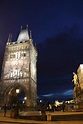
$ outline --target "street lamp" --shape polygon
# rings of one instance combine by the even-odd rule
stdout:
[[[28,99],[26,98],[28,97],[24,97],[24,100]]]
[[[17,95],[20,91],[19,89],[16,89],[16,90]]]

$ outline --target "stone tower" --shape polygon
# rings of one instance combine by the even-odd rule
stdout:
[[[24,93],[24,97],[26,101],[23,102],[25,102],[27,107],[34,107],[36,106],[37,96],[37,70],[36,66],[37,58],[37,51],[33,43],[32,37],[30,31],[30,36],[28,30],[29,29],[22,30],[22,28],[18,36],[17,41],[13,42],[12,41],[12,37],[13,36],[9,35],[5,50],[3,63],[2,67],[1,82],[1,90],[0,88],[1,93],[0,94],[1,98],[0,102],[2,103],[13,104],[11,103],[15,102],[16,98],[18,99],[18,94],[23,93]],[[16,92],[17,91],[19,92]]]

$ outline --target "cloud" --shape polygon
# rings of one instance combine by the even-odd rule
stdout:
[[[63,95],[68,96],[73,95],[73,90],[72,89],[65,91],[63,94]]]
[[[46,94],[42,95],[39,96],[40,100],[42,98],[52,99],[61,101],[66,100],[73,99],[73,90],[71,89],[67,90],[65,90],[53,93]]]
[[[82,60],[82,55],[83,39],[82,39],[78,37],[77,36],[75,32],[76,26],[72,26],[71,28],[66,30],[63,32],[59,34],[57,35],[59,36],[54,36],[45,40],[44,42],[39,44],[37,48],[38,48],[38,68],[39,66],[38,70],[40,73],[40,75],[48,75],[48,77],[51,73],[53,75],[54,72],[56,74],[60,73],[58,74],[62,73],[60,74],[68,73],[74,70],[78,66],[81,61],[82,64],[83,58]]]

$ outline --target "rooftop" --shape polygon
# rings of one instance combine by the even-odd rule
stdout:
[[[21,42],[29,40],[29,34],[27,29],[23,30],[21,30],[18,37],[17,42]]]

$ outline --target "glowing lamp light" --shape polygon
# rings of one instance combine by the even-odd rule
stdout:
[[[24,100],[28,99],[26,98],[28,97],[24,97]]]
[[[42,101],[43,100],[40,100],[40,104]]]
[[[16,89],[16,93],[19,93],[21,91],[18,89]]]
[[[59,101],[57,99],[55,102],[55,106],[58,106],[59,105]]]

